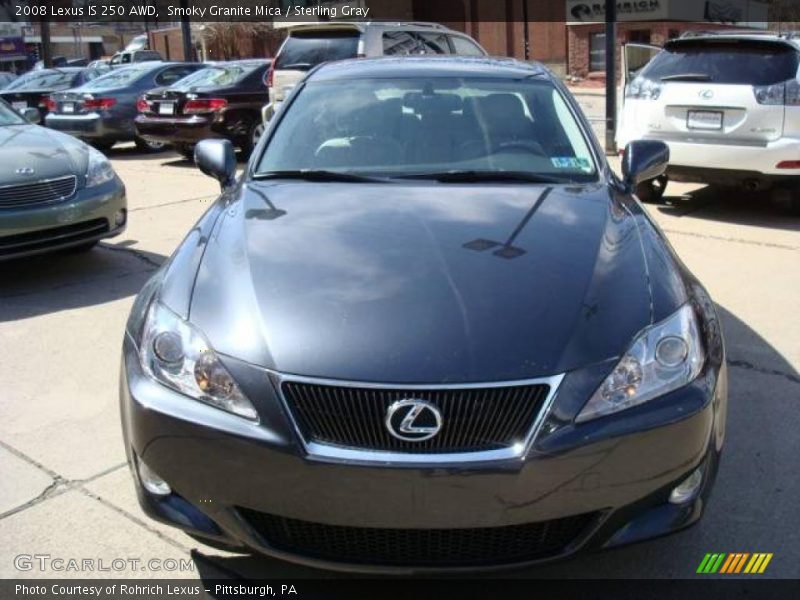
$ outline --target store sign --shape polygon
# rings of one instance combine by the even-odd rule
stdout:
[[[617,18],[621,21],[657,20],[667,18],[667,0],[618,0],[617,5]],[[567,0],[567,20],[574,23],[589,22],[603,22],[605,18],[606,2],[575,0]]]
[[[745,26],[753,26],[757,23],[765,25],[768,20],[768,4],[754,0],[617,0],[617,19],[622,22],[671,20],[672,21],[704,21],[722,23],[734,23]],[[566,11],[568,24],[575,24],[604,22],[606,17],[606,2],[598,0],[566,0]]]

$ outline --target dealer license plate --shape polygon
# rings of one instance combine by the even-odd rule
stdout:
[[[164,115],[173,115],[175,111],[175,103],[159,103],[159,114]]]
[[[718,111],[688,111],[687,118],[687,127],[690,129],[713,130],[721,130],[723,125],[723,113]]]

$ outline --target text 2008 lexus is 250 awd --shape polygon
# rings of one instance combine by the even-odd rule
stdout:
[[[726,374],[718,315],[706,291],[686,269],[629,190],[664,171],[669,152],[660,141],[632,141],[623,158],[623,181],[614,176],[576,103],[544,68],[504,59],[414,57],[335,62],[312,69],[274,120],[238,180],[231,145],[221,140],[202,141],[195,150],[199,168],[220,180],[224,191],[137,298],[125,333],[121,385],[123,432],[141,504],[149,515],[207,539],[319,566],[359,570],[412,571],[485,568],[533,563],[673,532],[698,521],[708,499],[725,434]]]

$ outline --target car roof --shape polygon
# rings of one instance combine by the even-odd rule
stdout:
[[[549,79],[554,78],[543,65],[533,62],[524,62],[512,58],[442,55],[426,55],[422,56],[383,57],[342,60],[324,63],[310,71],[307,80],[312,81],[363,79],[389,77],[405,78],[426,77],[474,77],[520,79],[526,78]]]
[[[326,21],[324,22],[300,24],[294,26],[289,29],[289,35],[296,32],[311,31],[322,31],[330,29],[348,29],[357,30],[363,32],[371,28],[377,28],[395,30],[421,30],[446,31],[449,33],[460,33],[438,23],[418,21]]]
[[[688,32],[680,37],[668,41],[665,45],[665,47],[675,46],[700,42],[739,41],[757,42],[787,46],[800,50],[800,40],[795,33],[781,33],[769,31],[746,31],[722,31],[716,32],[710,31]]]

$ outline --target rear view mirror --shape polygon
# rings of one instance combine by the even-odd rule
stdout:
[[[203,173],[218,180],[223,189],[233,184],[235,180],[236,160],[233,146],[229,140],[210,139],[201,141],[195,146],[194,155],[195,162]]]
[[[622,159],[622,171],[625,184],[632,187],[649,180],[657,178],[665,172],[669,161],[670,153],[669,148],[664,142],[653,140],[638,140],[630,143],[626,146]]]
[[[37,108],[32,107],[28,107],[22,111],[22,116],[29,122],[35,124],[41,124],[41,114]]]

